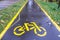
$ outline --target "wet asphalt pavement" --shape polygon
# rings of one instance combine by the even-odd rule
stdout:
[[[2,39],[3,40],[60,40],[60,35],[59,37],[60,34],[53,24],[51,22],[49,19],[43,12],[36,3],[32,0],[28,2],[22,11],[16,19],[10,28],[6,33]],[[25,22],[36,22],[36,24],[41,26],[45,28],[47,32],[47,35],[43,37],[40,37],[34,34],[33,30],[25,33],[25,34],[19,37],[14,35],[13,33],[13,29],[17,26],[20,26],[18,25],[22,26]]]
[[[6,8],[14,3],[16,3],[18,0],[13,1],[15,0],[3,0],[1,1],[0,2],[0,10],[1,10],[5,8]]]

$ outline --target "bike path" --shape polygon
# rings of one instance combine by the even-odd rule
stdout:
[[[39,6],[32,0],[27,3],[26,6],[23,8],[22,12],[19,15],[11,26],[10,29],[9,28],[5,35],[3,36],[2,40],[60,40],[60,36],[57,35],[60,35],[60,33],[58,32],[58,30],[55,28],[55,26],[52,24],[52,22],[49,20],[49,18],[44,14],[43,11],[39,8]],[[20,37],[16,36],[13,34],[13,30],[15,27],[23,25],[25,22],[36,22],[37,25],[39,25],[45,28],[47,32],[47,35],[43,37],[40,37],[34,34],[33,30],[25,33],[24,35],[20,36]],[[32,2],[32,3],[31,2]],[[30,4],[31,3],[31,4]]]

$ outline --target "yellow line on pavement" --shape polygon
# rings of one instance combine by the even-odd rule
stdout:
[[[47,13],[40,4],[35,0],[35,1],[41,9],[45,14],[51,21],[55,27],[56,27],[59,32],[60,32],[60,26],[58,26],[56,22],[48,15],[48,11]]]
[[[25,4],[20,8],[16,14],[12,19],[7,25],[5,29],[1,32],[0,36],[0,40],[1,40],[4,35],[11,26],[14,21],[23,9],[26,4],[27,4],[28,0],[25,0],[27,1],[23,3]]]

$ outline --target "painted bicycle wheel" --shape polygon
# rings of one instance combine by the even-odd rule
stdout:
[[[39,31],[39,30],[35,28],[34,31],[34,32],[37,36],[42,37],[46,36],[47,33],[45,28],[41,27],[40,28],[41,31]]]
[[[14,35],[19,36],[23,35],[25,32],[23,27],[20,26],[16,26],[18,27],[14,28],[14,33],[13,31]]]

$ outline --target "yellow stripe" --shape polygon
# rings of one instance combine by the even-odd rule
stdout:
[[[56,22],[48,15],[48,11],[47,13],[40,4],[38,4],[39,3],[35,0],[35,1],[38,5],[41,9],[51,21],[60,33],[60,26],[58,26]]]
[[[28,0],[25,0],[27,1],[23,3],[25,4],[20,8],[16,14],[8,24],[5,29],[1,32],[0,36],[0,40],[1,40],[4,35],[6,32],[10,27],[14,21],[20,13],[26,4],[27,4]]]

